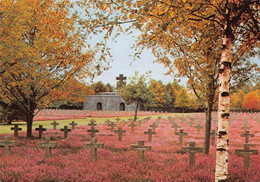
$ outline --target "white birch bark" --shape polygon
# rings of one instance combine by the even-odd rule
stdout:
[[[232,38],[228,38],[228,36],[224,36],[223,41],[223,50],[221,56],[219,74],[219,84],[220,82],[219,91],[219,97],[218,124],[218,134],[217,143],[216,160],[215,181],[217,182],[224,181],[227,179],[228,171],[228,154],[229,138],[228,134],[229,126],[230,99],[229,90],[230,85],[231,67],[232,52],[233,42]]]

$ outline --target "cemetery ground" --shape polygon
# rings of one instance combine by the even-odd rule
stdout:
[[[3,141],[6,136],[10,136],[12,140],[17,142],[11,147],[11,154],[7,155],[4,149],[0,147],[0,177],[1,181],[100,181],[214,181],[215,160],[216,142],[211,145],[209,155],[204,155],[199,147],[203,147],[205,117],[204,113],[175,114],[157,113],[149,118],[148,115],[139,116],[134,126],[130,125],[132,121],[127,119],[134,117],[128,115],[123,116],[103,117],[91,117],[79,119],[56,120],[59,124],[55,130],[51,124],[55,120],[38,121],[34,121],[33,139],[26,139],[25,125],[19,125],[23,130],[18,132],[18,137],[14,136],[13,126],[0,126],[0,141]],[[258,182],[260,179],[260,156],[255,152],[251,152],[250,159],[247,168],[244,164],[249,158],[244,157],[246,154],[240,151],[244,148],[245,141],[250,150],[259,150],[260,136],[260,118],[258,113],[232,113],[230,118],[229,139],[229,181],[239,181]],[[35,130],[40,124],[48,130],[42,132],[43,138],[50,138],[52,147],[51,152],[52,156],[46,156],[47,149],[42,146],[49,142],[38,138],[40,132]],[[216,116],[215,112],[212,124],[212,130],[217,130]],[[67,126],[70,130],[66,139],[61,129]],[[119,141],[119,133],[121,133],[119,127],[125,131],[121,137],[121,141]],[[191,151],[190,147],[195,144],[189,142],[195,142],[196,149],[192,149],[193,152],[189,153]],[[74,130],[70,124],[73,120],[76,124]],[[91,129],[97,131],[92,136],[92,140],[90,133]],[[187,134],[180,140],[182,131]],[[111,127],[116,124],[113,129],[113,133]],[[106,120],[110,120],[113,124],[110,123]],[[247,131],[253,135],[248,135]],[[93,124],[89,125],[91,120]]]

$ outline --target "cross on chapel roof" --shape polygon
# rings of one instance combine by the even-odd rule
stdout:
[[[124,85],[124,80],[128,79],[124,76],[122,75],[124,74],[119,74],[118,78],[117,76],[116,79],[117,80],[119,81],[119,87],[122,87],[123,83]]]

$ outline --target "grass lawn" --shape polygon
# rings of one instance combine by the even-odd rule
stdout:
[[[81,119],[72,119],[60,120],[56,120],[59,124],[57,127],[58,128],[64,128],[64,126],[71,126],[68,124],[72,122],[73,121],[75,121],[78,125],[76,126],[84,126],[88,125],[89,121],[93,119],[96,120],[97,124],[102,124],[108,119],[111,121],[115,121],[115,120],[117,117],[87,117],[89,118]],[[47,120],[45,121],[34,121],[33,124],[33,132],[39,125],[43,125],[43,127],[48,129],[52,129],[54,127],[50,124],[55,120]],[[0,125],[0,134],[10,134],[14,132],[11,128],[14,125]],[[158,115],[152,115],[150,116],[154,119],[160,116],[164,115],[163,118],[167,118],[169,116],[180,116],[183,114],[181,113],[158,113]],[[22,124],[18,126],[21,128],[22,128],[22,132],[25,132],[26,130],[26,123],[24,122],[13,122],[13,124]],[[127,120],[130,118],[134,119],[133,115],[132,117],[126,116],[122,116],[117,118],[120,118],[122,122],[122,120]],[[149,116],[138,116],[138,119],[142,119],[147,117]]]

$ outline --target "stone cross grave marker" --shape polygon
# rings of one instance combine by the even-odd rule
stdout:
[[[194,127],[197,128],[197,134],[201,133],[200,132],[200,129],[203,128],[200,124],[198,124]]]
[[[153,132],[152,129],[147,129],[149,130],[143,133],[146,135],[148,135],[148,141],[151,142],[152,140],[152,135],[155,135],[156,133],[157,132]]]
[[[170,123],[172,124],[176,123],[175,124],[177,123],[175,122],[174,121],[172,117],[170,120],[169,118]]]
[[[191,126],[193,126],[194,122],[192,121],[190,121],[189,124]]]
[[[140,125],[144,122],[142,120],[138,120],[137,122],[139,126],[140,127],[142,126]]]
[[[125,127],[125,123],[126,125],[127,121],[123,120],[120,122],[124,125],[122,126]]]
[[[128,119],[129,122],[133,122],[133,119],[131,118]]]
[[[117,117],[115,120],[117,121],[115,122],[119,122],[121,119]]]
[[[78,124],[74,122],[76,121],[72,121],[72,122],[68,124],[72,126],[72,130],[74,130],[76,125]]]
[[[146,122],[147,122],[153,117],[149,116],[147,117],[146,118]]]
[[[159,122],[160,124],[160,119],[157,118],[155,122],[154,122],[158,127]]]
[[[90,130],[87,130],[88,133],[89,131],[91,138],[94,138],[95,137],[95,133],[98,133],[99,131],[100,130],[96,130],[94,126],[93,128],[92,125]]]
[[[149,120],[148,117],[144,117],[146,118],[143,118],[143,123],[149,122],[147,121]]]
[[[109,119],[108,119],[104,122],[107,124],[108,127],[111,122]]]
[[[39,125],[39,128],[35,128],[35,130],[39,132],[39,137],[41,140],[43,136],[43,132],[48,130],[45,128],[44,129],[42,125]]]
[[[178,131],[178,128],[181,128],[181,126],[180,126],[176,123],[171,126],[174,127],[175,131],[175,135]]]
[[[158,126],[155,122],[153,124],[148,127],[151,127],[153,131],[154,132],[155,132],[155,128],[159,127]]]
[[[124,129],[123,131],[121,127],[119,127],[118,130],[115,130],[115,133],[118,134],[118,141],[122,141],[122,137],[123,133],[127,133],[126,132]]]
[[[250,155],[258,155],[258,150],[250,150],[250,145],[252,145],[247,143],[245,144],[244,145],[244,149],[236,149],[235,151],[236,155],[241,156],[245,157],[244,158],[244,166],[247,170],[249,168],[250,164]]]
[[[96,120],[92,119],[88,122],[91,124],[96,124]],[[107,118],[107,120],[108,120],[108,119]],[[105,122],[106,122],[106,121],[105,120]]]
[[[114,127],[117,125],[113,122],[110,122],[109,126],[111,127],[111,132],[114,132]]]
[[[250,134],[250,132],[248,131],[244,131],[246,132],[240,135],[241,137],[245,137],[245,143],[249,143],[249,137],[254,137],[254,134]]]
[[[59,130],[63,132],[64,132],[64,139],[66,139],[68,137],[68,133],[71,132],[71,129],[68,128],[68,126],[64,126],[64,128]]]
[[[12,138],[9,136],[5,136],[3,141],[2,139],[0,142],[0,147],[3,147],[4,149],[5,156],[6,155],[11,155],[12,151],[11,153],[11,147],[15,146],[16,145],[16,141],[10,139]]]
[[[53,123],[50,124],[53,125],[53,129],[56,130],[57,129],[57,125],[59,125],[59,122],[58,124],[55,120]]]
[[[87,125],[90,126],[92,127],[90,128],[93,128],[97,125],[95,120],[91,119],[93,120],[88,121],[91,122]]]
[[[14,127],[11,127],[11,130],[14,130],[14,136],[18,136],[18,132],[22,130],[23,129],[18,127],[20,126],[18,124],[14,124]]]
[[[124,76],[122,75],[124,74],[119,74],[118,78],[117,76],[116,79],[117,80],[119,81],[119,87],[122,87],[123,83],[124,85],[124,80],[128,79]]]
[[[247,125],[243,125],[245,126],[240,128],[243,129],[246,133],[246,131],[250,130],[250,126],[249,128]]]
[[[218,134],[214,131],[216,130],[212,130],[211,134],[210,132],[211,140],[212,145],[215,145],[215,136]]]
[[[52,149],[57,147],[57,142],[53,141],[51,141],[50,137],[46,137],[44,142],[40,142],[39,145],[40,147],[45,149],[45,158],[47,159],[52,157],[52,153],[51,151]]]
[[[137,125],[133,122],[130,122],[132,123],[128,125],[131,127],[131,133],[134,133],[134,129]]]
[[[178,135],[179,135],[179,144],[182,144],[183,142],[183,136],[187,136],[189,134],[184,132],[183,133],[183,129],[179,129],[181,130],[175,134]]]
[[[97,142],[97,138],[91,138],[91,142],[90,143],[86,143],[84,144],[86,148],[90,148],[90,160],[94,162],[98,161],[97,160],[97,149],[100,148],[104,148],[104,144],[98,143]]]
[[[92,124],[93,123],[97,123],[97,121],[93,119],[92,119],[88,122]],[[108,119],[107,118],[107,120],[108,120]]]
[[[144,162],[144,151],[149,151],[151,150],[151,146],[144,146],[144,141],[138,141],[138,145],[132,145],[129,147],[133,150],[137,151],[138,158],[137,162],[138,160],[138,163],[140,163]]]
[[[187,151],[189,154],[189,165],[192,166],[195,164],[195,155],[196,153],[200,153],[203,152],[203,148],[199,147],[195,147],[196,143],[195,145],[195,142],[190,142],[189,145],[189,147],[182,147],[182,152],[186,153]]]
[[[202,119],[198,120],[198,121],[200,125],[202,123]]]

